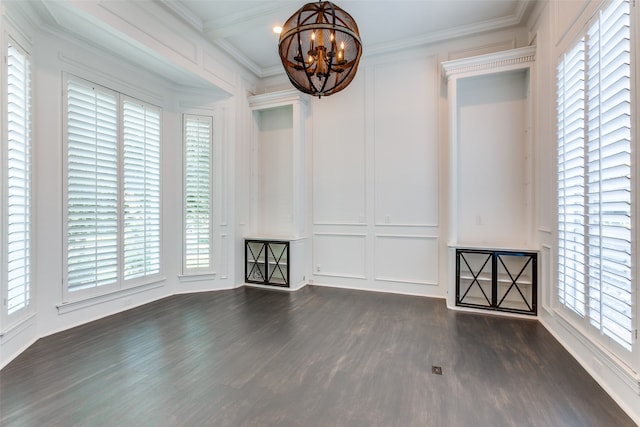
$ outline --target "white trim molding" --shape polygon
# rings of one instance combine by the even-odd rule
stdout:
[[[454,75],[470,73],[475,73],[484,70],[494,70],[499,68],[504,70],[522,68],[529,68],[535,60],[536,46],[531,46],[520,48],[507,50],[502,52],[480,55],[472,57],[442,62],[441,64],[443,77],[448,80]]]

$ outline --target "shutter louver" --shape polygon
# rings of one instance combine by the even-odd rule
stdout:
[[[158,273],[160,269],[160,112],[140,104],[125,100],[123,104],[123,131],[124,215],[123,220],[124,236],[124,279],[132,279]]]
[[[67,169],[67,259],[68,291],[74,291],[116,283],[118,270],[118,246],[117,225],[118,221],[117,144],[117,104],[115,95],[105,90],[71,80],[68,82]]]
[[[588,32],[587,96],[588,100],[587,159],[587,188],[589,229],[589,317],[591,324],[607,336],[628,350],[632,350],[631,229],[631,93],[630,89],[631,61],[629,2],[617,2],[601,13],[600,18]]]
[[[584,170],[584,98],[584,40],[581,40],[570,52],[565,55],[558,67],[557,109],[558,131],[558,219],[559,229],[558,236],[559,278],[558,289],[560,302],[582,316],[585,314],[585,229]]]
[[[185,269],[189,270],[210,268],[211,260],[211,203],[210,199],[211,189],[211,156],[212,122],[211,118],[205,117],[185,116],[184,129],[185,137],[185,220],[185,240],[184,245],[185,249]]]
[[[31,217],[31,152],[31,89],[30,62],[28,57],[16,47],[9,43],[7,53],[7,185],[6,205],[7,209],[7,248],[7,314],[10,315],[28,306],[30,301],[30,239]]]

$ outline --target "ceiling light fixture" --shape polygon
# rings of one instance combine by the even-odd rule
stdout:
[[[306,4],[287,20],[280,35],[279,42],[279,55],[291,83],[300,91],[318,97],[331,95],[345,88],[354,78],[362,52],[362,44],[356,22],[348,13],[329,1],[320,1]]]

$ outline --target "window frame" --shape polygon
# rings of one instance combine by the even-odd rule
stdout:
[[[112,89],[106,86],[68,72],[62,72],[63,97],[62,126],[63,133],[62,144],[62,178],[63,182],[62,219],[62,270],[63,276],[61,292],[61,301],[62,305],[74,303],[158,282],[164,279],[163,258],[164,254],[163,241],[163,193],[162,170],[163,136],[163,109],[158,106]],[[117,186],[118,190],[117,203],[117,271],[115,283],[76,290],[69,290],[68,269],[68,208],[69,194],[68,179],[69,169],[68,134],[68,84],[70,80],[86,85],[99,88],[106,92],[114,94],[116,99],[117,135]],[[159,118],[159,199],[159,268],[157,272],[150,274],[128,279],[124,275],[124,163],[124,114],[123,109],[124,101],[142,105],[158,112]]]
[[[96,88],[103,92],[113,96],[116,104],[116,115],[119,113],[117,92],[93,82],[67,73],[63,73],[63,125],[62,150],[63,154],[62,181],[63,195],[62,206],[63,210],[62,239],[62,270],[63,274],[62,287],[62,303],[83,299],[116,291],[120,288],[119,281],[121,264],[120,260],[120,241],[117,242],[117,268],[116,277],[113,283],[100,286],[93,286],[89,288],[71,291],[69,289],[69,265],[68,261],[69,253],[68,249],[69,245],[69,151],[68,137],[69,131],[69,116],[68,112],[69,86],[68,82],[72,80],[79,84]],[[119,220],[121,209],[120,190],[118,185],[118,196],[116,212]],[[117,160],[116,173],[120,182],[119,160]],[[119,140],[117,123],[116,125],[116,140]],[[117,159],[119,158],[119,142],[115,142],[118,149]]]
[[[585,171],[583,175],[585,188],[584,193],[584,226],[585,280],[583,284],[585,291],[585,313],[581,315],[563,304],[560,298],[560,235],[556,234],[558,252],[556,259],[556,285],[553,289],[554,311],[607,354],[610,354],[628,366],[640,366],[640,349],[638,343],[638,314],[640,310],[640,289],[638,285],[638,273],[640,269],[636,260],[640,251],[639,233],[637,229],[640,222],[640,211],[638,195],[640,184],[639,172],[640,156],[635,149],[638,145],[638,128],[640,120],[637,116],[638,100],[640,61],[637,53],[640,43],[637,43],[638,27],[640,20],[637,8],[630,4],[630,25],[631,57],[630,69],[631,77],[630,89],[631,103],[631,179],[630,183],[631,195],[631,205],[630,209],[631,219],[631,278],[631,347],[630,351],[602,332],[602,326],[597,328],[591,324],[589,313],[589,235],[587,231],[589,226],[587,191],[588,173],[587,169],[588,135],[588,85],[589,71],[586,63],[588,59],[588,34],[600,19],[602,12],[606,11],[615,1],[606,1],[597,8],[592,16],[576,34],[572,41],[563,45],[559,52],[555,74],[557,85],[559,76],[558,68],[563,62],[566,54],[573,50],[580,41],[584,40],[585,51],[584,92],[584,124],[583,133],[584,165]],[[559,116],[556,114],[556,145],[558,141],[559,127]],[[558,226],[555,231],[559,233],[561,223],[559,219],[560,212],[558,209]],[[556,191],[556,202],[560,201],[558,191]],[[560,187],[560,181],[558,180],[558,190]],[[556,92],[556,107],[558,101]]]
[[[635,287],[635,304],[632,309],[632,313],[635,331],[635,339],[631,358],[636,372],[640,372],[640,259],[640,215],[640,148],[640,95],[640,41],[640,8],[637,1],[633,1],[630,13],[631,39],[636,44],[631,50],[631,142],[632,149],[631,158],[632,171],[636,171],[632,178],[631,211],[635,219],[632,223],[632,248],[636,261],[631,273],[632,283]]]
[[[1,89],[2,102],[5,107],[2,116],[0,127],[2,134],[0,141],[0,197],[3,202],[0,205],[0,221],[2,225],[0,231],[0,308],[0,332],[8,329],[22,320],[27,318],[34,310],[35,287],[33,282],[34,274],[34,235],[33,228],[35,215],[34,211],[33,194],[34,182],[33,177],[34,107],[34,85],[32,57],[27,47],[8,32],[3,32],[1,56],[6,59],[3,65],[1,75]],[[8,274],[8,235],[9,215],[5,198],[9,196],[8,186],[9,182],[8,169],[9,151],[8,88],[8,58],[9,46],[11,46],[23,55],[28,65],[28,78],[27,82],[29,95],[27,100],[28,140],[27,178],[28,182],[28,235],[28,273],[29,279],[26,286],[28,297],[24,305],[12,313],[8,313],[8,293],[9,289]]]
[[[183,157],[182,168],[182,225],[181,229],[182,249],[182,276],[212,275],[216,273],[214,267],[216,258],[215,243],[214,239],[216,226],[216,217],[214,209],[215,191],[215,176],[217,160],[216,152],[215,131],[216,123],[213,114],[206,114],[184,113],[182,116],[182,153]],[[199,267],[189,268],[187,264],[187,195],[187,163],[188,159],[187,150],[187,119],[205,120],[209,124],[209,138],[208,142],[209,156],[209,192],[208,196],[209,200],[209,228],[208,232],[209,242],[209,265],[206,267]]]

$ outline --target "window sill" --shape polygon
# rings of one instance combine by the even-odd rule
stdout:
[[[23,318],[16,322],[8,326],[6,330],[0,331],[0,344],[4,344],[10,341],[14,337],[18,335],[22,332],[29,327],[33,325],[33,321],[35,318],[35,313],[31,312]]]
[[[57,305],[58,314],[64,314],[101,304],[107,302],[119,299],[123,297],[132,295],[156,289],[164,286],[165,278],[160,278],[152,282],[129,288],[123,289],[106,294],[90,297],[75,301],[67,302]]]
[[[216,278],[217,274],[216,272],[210,272],[204,273],[195,273],[178,275],[178,280],[179,278],[180,283],[185,283],[203,281],[212,280]]]

